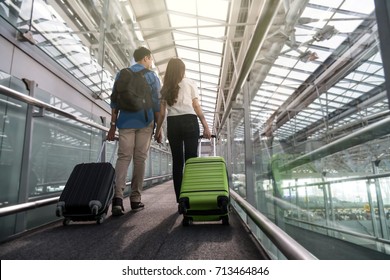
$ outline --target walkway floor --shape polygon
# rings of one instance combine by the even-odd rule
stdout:
[[[182,227],[182,216],[177,213],[177,205],[175,201],[172,180],[166,183],[144,190],[142,199],[145,205],[145,209],[137,212],[129,211],[123,216],[119,217],[109,216],[101,225],[91,222],[74,222],[67,226],[63,226],[61,221],[24,235],[14,240],[0,244],[0,259],[5,260],[21,259],[26,260],[110,260],[152,259],[163,260],[204,260],[208,259],[225,260],[245,260],[266,259],[235,212],[230,213],[230,226],[225,226],[220,223],[196,223],[187,227]],[[129,210],[129,202],[126,198],[125,208]]]

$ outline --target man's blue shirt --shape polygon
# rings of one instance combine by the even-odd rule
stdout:
[[[154,113],[160,111],[160,81],[155,72],[151,71],[147,71],[144,75],[149,85],[151,86],[152,92],[153,107],[147,111],[148,121],[145,118],[145,114],[143,109],[139,111],[135,112],[131,112],[120,109],[116,124],[119,129],[126,128],[143,128],[149,125],[154,119]],[[136,72],[140,71],[146,67],[140,64],[135,64],[129,67],[132,71]],[[110,103],[111,108],[117,108],[117,104],[113,102]],[[119,76],[119,72],[115,78],[118,79]]]

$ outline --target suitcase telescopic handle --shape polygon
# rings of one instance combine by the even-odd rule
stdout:
[[[96,162],[100,162],[102,157],[102,154],[106,145],[106,144],[108,141],[109,140],[104,140],[106,141],[103,141],[99,154],[98,158],[97,158]],[[114,138],[115,144],[114,150],[110,158],[110,161],[108,162],[112,163],[114,158],[115,154],[118,144],[118,142],[119,138],[117,137]]]
[[[216,135],[212,134],[214,135],[211,135],[211,138],[216,138]],[[204,138],[203,135],[200,135],[199,138],[202,139]]]
[[[203,142],[200,140],[204,138],[203,135],[200,135],[199,138],[200,139],[199,143],[198,152],[198,156],[201,157],[201,143]],[[211,137],[212,138],[214,138],[213,149],[213,154],[215,157],[216,153],[215,144],[216,135],[212,134]]]

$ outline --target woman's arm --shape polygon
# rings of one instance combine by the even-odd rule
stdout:
[[[199,103],[198,98],[194,98],[192,102],[192,105],[196,113],[202,124],[203,128],[203,137],[207,139],[209,139],[211,138],[211,134],[206,120],[203,113],[202,109]]]
[[[157,124],[155,133],[154,137],[157,142],[160,143],[161,143],[162,139],[162,125],[165,119],[166,109],[166,102],[165,100],[161,100],[160,105],[160,109],[159,116],[157,120]]]

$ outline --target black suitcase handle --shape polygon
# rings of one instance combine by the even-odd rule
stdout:
[[[212,134],[211,137],[212,138],[216,138],[216,135]],[[201,136],[200,134],[199,139],[203,139],[204,138],[202,134]]]

